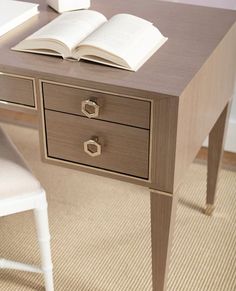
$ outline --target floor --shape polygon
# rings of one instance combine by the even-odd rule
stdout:
[[[4,127],[22,152],[35,174],[46,188],[49,202],[49,215],[52,238],[52,248],[54,267],[55,291],[151,291],[151,264],[149,194],[147,188],[96,176],[42,163],[39,158],[38,135],[37,130],[8,125]],[[202,211],[204,206],[206,186],[206,165],[195,163],[191,167],[184,180],[179,193],[177,220],[168,285],[168,291],[236,291],[236,283],[236,172],[222,169],[218,191],[217,207],[213,217],[206,217]],[[27,212],[20,214],[5,217],[0,220],[0,231],[1,235],[0,244],[1,256],[7,258],[34,264],[39,263],[39,256],[32,214]],[[43,281],[41,275],[4,270],[0,272],[0,291],[14,291],[43,290]]]

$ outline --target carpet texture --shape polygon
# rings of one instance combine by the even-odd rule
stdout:
[[[55,291],[151,291],[151,256],[150,233],[149,193],[146,188],[114,180],[42,163],[39,156],[38,135],[37,131],[9,125],[3,125],[27,160],[33,171],[47,191],[54,269]],[[179,192],[179,198],[174,243],[172,253],[172,259],[168,283],[168,291],[236,291],[236,172],[221,170],[217,206],[213,217],[207,217],[202,212],[205,202],[206,182],[206,166],[198,164],[193,164],[187,174]],[[20,214],[12,215],[0,219],[0,257],[35,264],[40,263],[32,212],[26,212]],[[0,270],[0,291],[15,291],[44,290],[41,275],[16,271]]]

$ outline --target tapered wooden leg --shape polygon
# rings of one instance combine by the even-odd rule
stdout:
[[[215,203],[217,184],[218,176],[222,158],[224,147],[225,136],[227,131],[228,119],[229,114],[231,105],[231,101],[225,108],[218,119],[214,126],[209,135],[208,158],[208,164],[207,185],[207,189],[206,208],[205,213],[210,216],[213,212],[215,207]]]
[[[153,289],[155,291],[162,291],[166,290],[167,278],[169,266],[170,256],[173,236],[175,220],[176,216],[176,210],[177,200],[176,196],[166,193],[150,190],[151,208],[151,227],[152,249],[152,267]]]

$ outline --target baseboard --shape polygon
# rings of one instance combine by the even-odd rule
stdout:
[[[230,120],[229,122],[227,136],[225,146],[225,151],[236,153],[236,120]],[[206,139],[203,144],[204,147],[207,147],[208,145],[208,139]]]

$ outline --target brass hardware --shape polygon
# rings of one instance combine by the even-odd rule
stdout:
[[[212,216],[213,212],[214,212],[215,206],[211,204],[206,204],[205,213],[206,215],[211,216]]]
[[[89,156],[94,157],[101,155],[101,144],[99,144],[98,139],[98,137],[92,137],[91,139],[85,142],[84,143],[84,150]]]
[[[82,101],[81,106],[81,111],[89,118],[94,118],[98,117],[99,113],[99,108],[100,108],[96,101],[91,99],[86,100]]]

